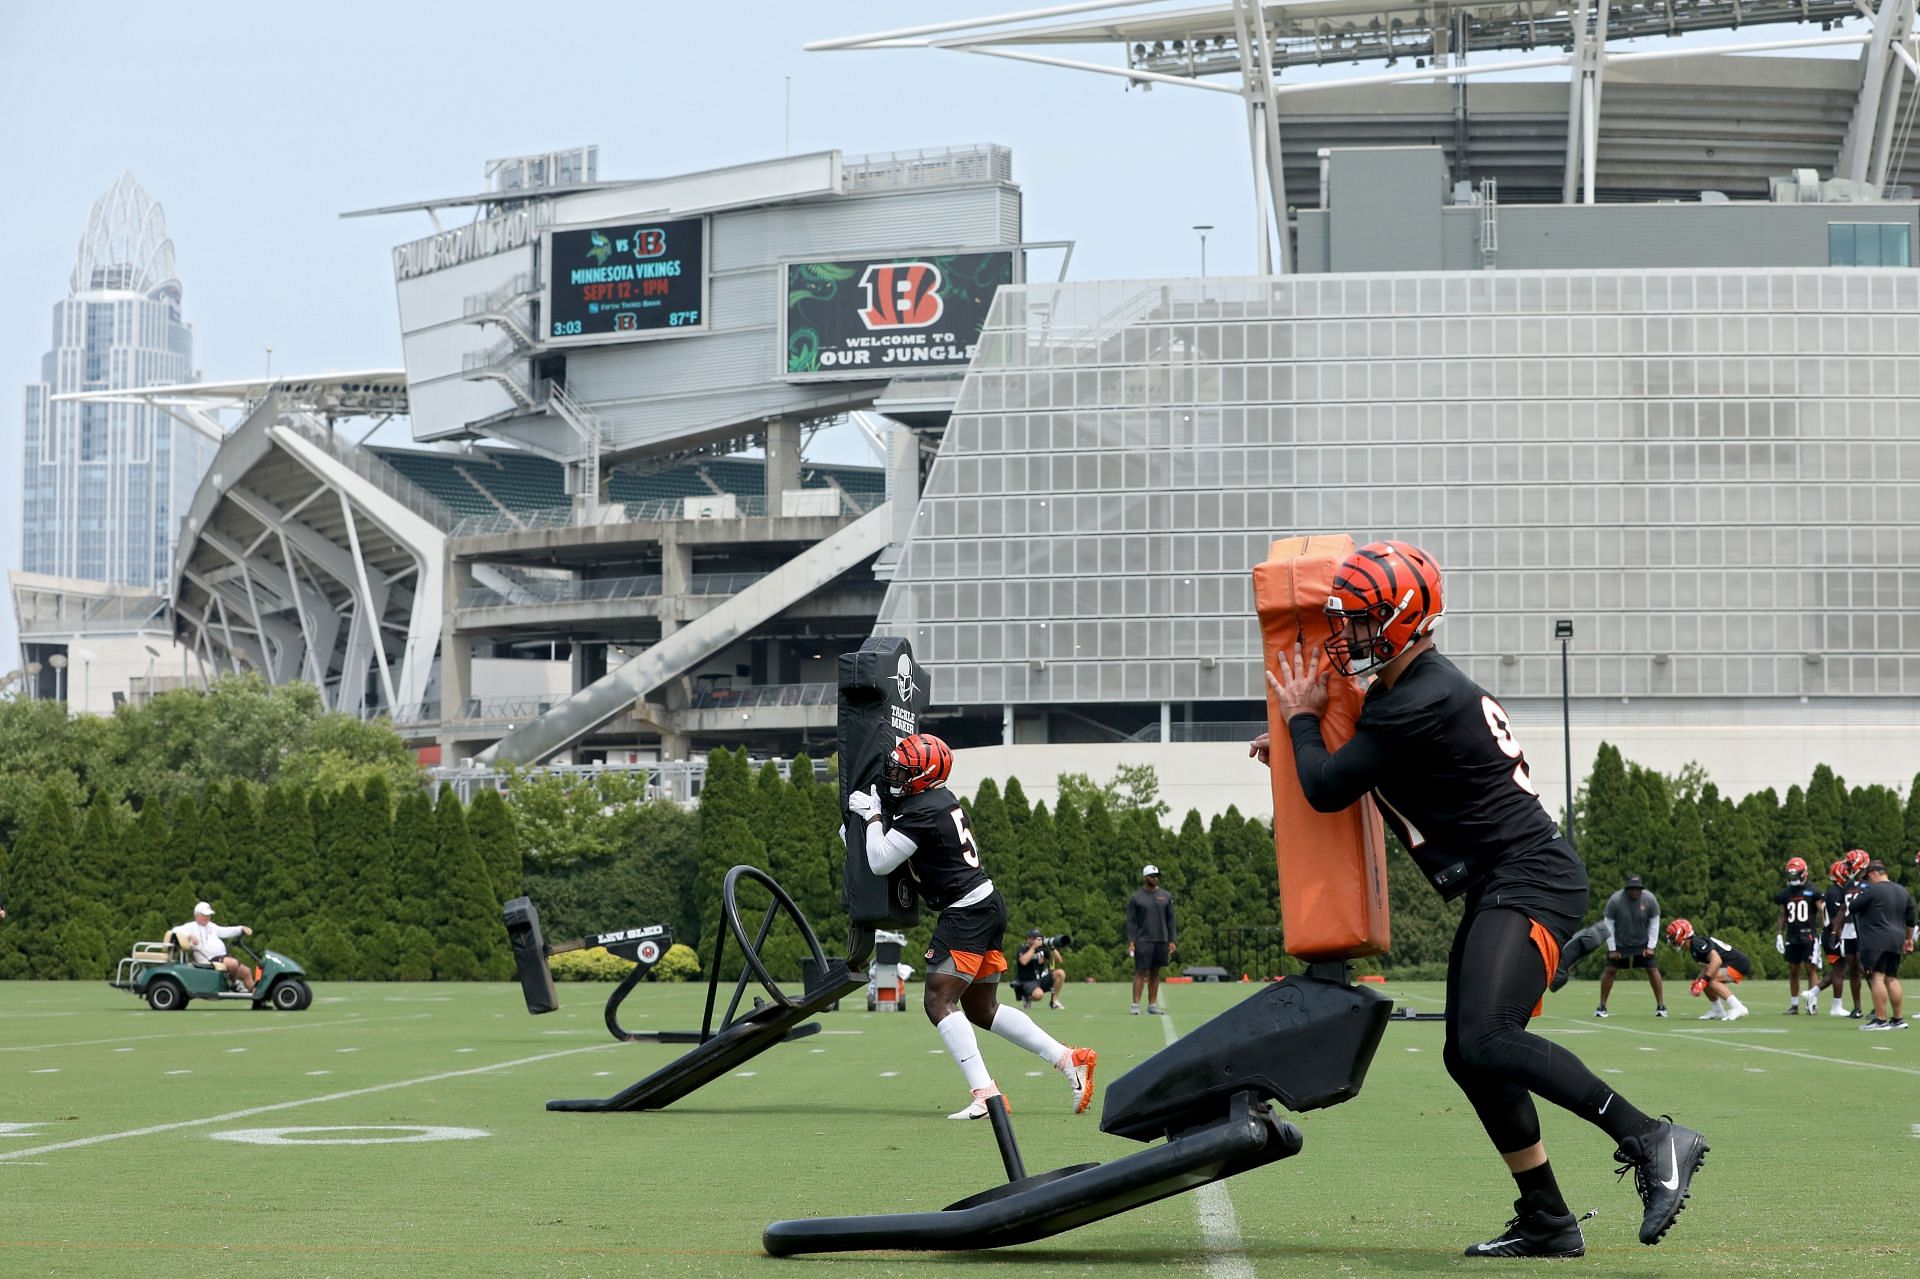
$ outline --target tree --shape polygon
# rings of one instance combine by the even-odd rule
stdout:
[[[1849,792],[1845,814],[1845,842],[1848,848],[1861,848],[1876,858],[1885,860],[1891,869],[1900,858],[1905,842],[1905,819],[1900,796],[1885,786],[1873,785],[1853,789]]]
[[[1789,788],[1779,810],[1776,828],[1777,847],[1791,855],[1803,856],[1817,873],[1823,873],[1830,863],[1838,857],[1839,852],[1824,850],[1816,844],[1812,822],[1809,815],[1805,792],[1797,785]]]
[[[441,905],[443,867],[438,862],[436,817],[433,804],[424,793],[416,790],[402,797],[394,819],[392,920],[401,928],[420,927],[436,935],[442,922],[437,913]],[[430,963],[428,973],[407,971],[400,974],[400,980],[421,981],[431,978]]]
[[[479,789],[467,811],[469,831],[486,867],[494,894],[500,905],[522,894],[523,863],[521,842],[513,811],[496,790],[489,786]]]
[[[57,944],[57,934],[72,912],[75,877],[73,861],[74,817],[63,786],[50,782],[43,787],[40,802],[12,849],[7,872],[9,941],[14,945],[14,955],[4,957],[7,977],[59,978],[95,975],[79,970],[89,957],[64,953]]]
[[[745,749],[737,753],[718,748],[709,753],[707,773],[700,800],[698,838],[698,869],[695,901],[697,930],[691,941],[702,955],[703,971],[711,971],[714,937],[706,920],[717,919],[723,876],[748,853],[757,865],[765,849],[751,833],[754,810]]]
[[[258,877],[258,913],[275,938],[276,948],[291,950],[299,945],[301,931],[316,911],[315,889],[319,876],[313,823],[306,795],[290,785],[277,784],[268,788],[262,808],[260,837],[262,856]]]
[[[261,838],[261,817],[255,784],[235,778],[227,788],[222,808],[225,818],[228,861],[223,876],[226,892],[238,914],[251,917],[258,912],[258,883],[266,858]]]
[[[1827,765],[1821,763],[1815,769],[1806,793],[1807,817],[1812,829],[1812,842],[1824,862],[1839,858],[1847,850],[1845,824],[1846,787],[1843,780],[1837,777]]]
[[[505,979],[513,971],[497,904],[483,864],[469,834],[463,807],[451,786],[443,785],[433,812],[436,834],[435,850],[439,881],[439,928],[436,936],[435,977],[444,980]]]

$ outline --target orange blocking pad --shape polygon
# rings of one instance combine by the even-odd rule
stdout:
[[[1383,823],[1370,798],[1332,815],[1314,812],[1299,787],[1287,725],[1280,720],[1277,700],[1267,691],[1276,856],[1286,952],[1309,962],[1358,958],[1387,952],[1391,943]],[[1324,609],[1336,567],[1355,547],[1346,534],[1285,538],[1273,543],[1267,560],[1252,569],[1255,604],[1261,627],[1265,668],[1275,670],[1274,653],[1301,643],[1308,654],[1331,637]],[[1329,706],[1322,720],[1323,739],[1332,751],[1351,739],[1364,697],[1354,683],[1334,676],[1329,683]]]

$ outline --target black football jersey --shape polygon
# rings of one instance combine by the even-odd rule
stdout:
[[[1744,953],[1717,938],[1695,933],[1690,944],[1690,952],[1694,960],[1703,964],[1707,962],[1709,954],[1717,953],[1723,965],[1747,973],[1751,972],[1751,965]]]
[[[1785,887],[1776,896],[1776,901],[1785,911],[1784,933],[1789,940],[1804,942],[1811,939],[1816,931],[1821,895],[1820,890],[1809,884]]]
[[[1550,843],[1558,837],[1557,825],[1544,808],[1504,708],[1436,649],[1415,659],[1392,687],[1377,679],[1368,690],[1353,739],[1334,753],[1326,751],[1316,716],[1295,716],[1289,724],[1301,783],[1309,801],[1320,811],[1338,811],[1371,791],[1382,814],[1436,889],[1448,900],[1463,894],[1506,859]]]
[[[935,910],[944,909],[988,880],[963,808],[949,789],[939,787],[890,802],[889,827],[911,837],[917,850],[906,863],[920,894]]]
[[[1830,935],[1837,935],[1841,913],[1848,899],[1847,891],[1844,886],[1835,884],[1828,887],[1823,894],[1827,920],[1827,930]]]

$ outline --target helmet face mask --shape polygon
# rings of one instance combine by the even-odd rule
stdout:
[[[1324,610],[1332,633],[1323,646],[1334,670],[1345,678],[1378,672],[1431,633],[1443,617],[1443,585],[1439,567],[1422,549],[1403,542],[1374,542],[1355,550],[1336,569]]]
[[[941,739],[931,734],[919,733],[901,740],[882,764],[882,781],[889,795],[896,799],[918,794],[944,784],[951,773],[952,761],[951,751]]]
[[[1785,868],[1789,885],[1795,886],[1803,885],[1807,882],[1809,871],[1807,863],[1803,858],[1796,857],[1789,860]]]

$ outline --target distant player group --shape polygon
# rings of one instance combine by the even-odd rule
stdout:
[[[1786,884],[1777,894],[1776,950],[1788,961],[1789,1015],[1817,1015],[1819,992],[1830,991],[1829,1015],[1863,1020],[1862,1031],[1907,1029],[1898,974],[1902,958],[1916,947],[1916,910],[1912,895],[1889,878],[1886,865],[1856,848],[1829,866],[1830,885],[1823,891],[1811,882],[1808,861],[1796,855],[1786,863]],[[1565,949],[1551,988],[1560,990],[1577,960],[1603,945],[1608,951],[1595,1018],[1609,1017],[1608,1002],[1616,974],[1623,968],[1645,969],[1656,1000],[1655,1017],[1668,1017],[1655,947],[1659,934],[1659,902],[1635,875],[1609,899],[1600,921],[1576,936]],[[1740,1020],[1752,1012],[1733,990],[1755,971],[1747,954],[1716,937],[1697,932],[1690,920],[1679,918],[1666,925],[1665,938],[1702,965],[1690,993],[1710,999],[1701,1021]],[[1869,989],[1873,1013],[1864,1012],[1861,999],[1863,974]]]

